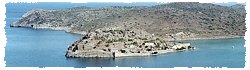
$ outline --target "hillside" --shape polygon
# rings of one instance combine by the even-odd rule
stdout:
[[[50,10],[38,9],[32,10],[23,15],[22,19],[9,25],[12,27],[44,28],[59,30],[63,30],[74,33],[82,34],[83,36],[81,39],[70,45],[66,54],[67,57],[113,57],[126,56],[149,55],[154,55],[160,53],[175,52],[176,50],[180,50],[191,49],[190,44],[185,44],[175,41],[178,40],[203,39],[226,38],[244,36],[246,31],[246,24],[245,22],[246,12],[243,4],[239,4],[231,6],[230,7],[217,5],[209,3],[185,2],[179,2],[175,3],[172,3],[153,6],[128,6],[124,7],[120,6],[105,7],[101,8],[79,7],[60,10]],[[115,53],[120,55],[114,56],[112,51],[107,51],[107,49],[115,49]],[[152,44],[150,48],[146,48],[144,43]],[[132,45],[134,48],[127,48]],[[136,41],[136,46],[132,43]],[[141,39],[146,37],[146,40]],[[149,51],[146,49],[152,49]],[[105,45],[109,45],[108,47]]]
[[[229,7],[223,6],[207,3],[185,2],[177,2],[179,3],[161,4],[163,5],[151,6],[152,7],[137,6],[123,7],[117,6],[100,8],[96,8],[80,7],[62,10],[33,10],[24,16],[21,20],[17,22],[12,24],[11,26],[18,26],[38,28],[41,27],[48,27],[52,28],[61,27],[66,27],[67,31],[74,32],[80,32],[85,31],[83,32],[93,31],[96,29],[106,27],[121,26],[127,28],[135,28],[144,30],[148,32],[159,36],[163,36],[166,34],[174,34],[180,32],[190,32],[198,35],[219,36],[228,36],[232,35],[243,36],[246,30],[245,23],[245,17],[246,13],[244,9],[244,5],[239,5],[239,4]]]
[[[93,30],[100,28],[104,26],[108,26],[112,25],[116,27],[117,26],[122,26],[126,28],[132,28],[141,29],[153,34],[160,36],[164,36],[166,34],[175,34],[179,32],[189,32],[194,34],[198,36],[229,36],[234,35],[239,36],[243,36],[246,30],[245,23],[245,11],[241,12],[232,8],[211,4],[189,3],[170,3],[172,4],[160,5],[146,8],[142,9],[132,10],[126,13],[125,13],[111,17],[106,18],[95,21],[90,22],[84,26],[76,27],[77,30],[79,28],[85,30],[89,30],[88,26],[89,27],[93,27],[94,29]]]

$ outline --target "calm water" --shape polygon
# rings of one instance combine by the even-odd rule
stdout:
[[[57,31],[41,29],[17,28],[10,28],[9,25],[10,23],[19,19],[26,12],[33,8],[54,9],[60,9],[80,6],[84,6],[81,4],[59,3],[41,3],[37,4],[6,4],[7,12],[7,16],[6,21],[7,23],[5,28],[8,41],[4,51],[6,51],[5,56],[6,66],[9,67],[91,67],[96,66],[101,67],[99,66],[108,67],[112,66],[127,67],[184,67],[182,66],[189,67],[245,67],[245,51],[244,42],[245,42],[244,38],[225,39],[213,40],[205,40],[187,41],[197,48],[197,50],[174,53],[170,53],[162,55],[157,56],[137,57],[128,57],[118,58],[114,60],[109,58],[72,58],[68,59],[64,57],[66,51],[68,46],[69,45],[80,38],[80,35],[70,34],[63,31]],[[95,6],[95,4],[91,4],[91,6]],[[103,6],[107,6],[104,3]],[[234,46],[234,48],[231,47]]]

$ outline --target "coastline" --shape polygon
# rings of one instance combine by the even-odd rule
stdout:
[[[102,58],[105,57],[111,57],[115,58],[119,57],[117,58],[122,57],[131,57],[138,56],[138,57],[142,56],[146,56],[159,55],[168,53],[179,52],[172,49],[167,49],[169,50],[161,50],[148,52],[140,53],[115,53],[115,57],[112,56],[112,53],[107,53],[100,50],[92,50],[92,52],[97,52],[104,53],[106,54],[98,55],[92,55],[80,54],[83,53],[87,53],[90,51],[85,52],[87,51],[83,52],[79,52],[79,51],[74,53],[72,57],[76,58],[81,57],[96,57],[97,56]],[[154,52],[158,52],[158,54],[151,54]],[[185,50],[181,50],[184,51],[185,51]],[[185,49],[187,50],[189,49]]]
[[[87,52],[83,53],[79,52],[69,52],[69,49],[65,56],[68,57],[114,57],[112,58],[121,57],[125,57],[142,56],[151,56],[169,53],[181,51],[185,51],[190,49],[186,49],[178,50],[171,48],[173,49],[164,50],[160,50],[141,53],[126,53],[116,52],[115,54],[111,53],[103,52]],[[28,27],[24,25],[11,25],[11,27],[23,27],[35,29],[44,29],[57,30],[64,31],[69,33],[83,35],[83,36],[87,34],[86,32],[80,31],[74,31],[70,29],[72,28],[68,27],[59,27],[43,26],[38,26]],[[174,40],[172,39],[174,38],[169,39],[169,38],[164,40],[166,41],[170,41],[169,42],[173,41],[177,42],[190,40],[198,40],[215,39],[223,39],[236,38],[245,37],[243,36],[231,36],[233,35],[229,36],[210,36],[212,37],[204,36],[196,35],[196,38],[195,36],[191,38],[188,38],[188,37],[184,39],[182,38],[178,38]],[[80,40],[83,38],[78,39]],[[163,37],[162,39],[164,39]],[[76,41],[78,41],[77,39]],[[195,49],[194,47],[193,49]]]
[[[120,19],[115,20],[115,19],[108,20],[111,18],[115,18],[116,16],[113,16],[104,20],[113,22],[107,22],[99,23],[103,20],[97,20],[94,22],[95,18],[86,17],[90,19],[86,19],[78,19],[70,22],[70,17],[66,15],[59,17],[68,17],[66,18],[57,19],[59,15],[54,13],[64,12],[63,11],[55,12],[49,14],[39,10],[37,11],[30,11],[23,15],[22,19],[17,22],[12,23],[10,26],[13,27],[23,27],[37,29],[45,29],[58,30],[62,30],[69,33],[83,35],[80,39],[75,41],[74,43],[68,46],[68,50],[65,56],[68,57],[112,57],[135,56],[143,56],[156,55],[170,52],[181,51],[189,49],[194,49],[190,43],[185,44],[180,41],[195,40],[218,39],[223,39],[245,37],[236,35],[243,35],[244,32],[234,31],[238,28],[234,28],[230,29],[225,27],[230,27],[228,23],[227,26],[222,28],[218,26],[218,27],[210,25],[205,21],[211,21],[210,18],[202,16],[199,17],[205,17],[197,20],[197,21],[201,20],[204,21],[205,25],[201,25],[191,27],[192,24],[188,23],[191,28],[187,28],[186,30],[183,30],[182,26],[186,26],[185,24],[181,24],[182,22],[178,22],[174,21],[176,28],[172,28],[174,26],[168,26],[168,24],[163,24],[166,26],[159,28],[153,28],[163,25],[162,23],[155,23],[156,22],[160,22],[165,21],[170,17],[168,16],[162,16],[167,18],[164,20],[159,20],[155,19],[151,16],[151,20],[149,21],[142,22],[139,20],[145,20],[146,16],[139,18],[140,15],[134,15],[139,12],[135,12],[132,14],[126,14],[129,15],[133,15],[135,21],[126,22],[117,22],[122,19],[129,21],[128,17],[132,16],[124,16],[124,14],[120,14],[121,16],[117,16]],[[156,12],[152,15],[158,15],[157,10],[152,10]],[[167,31],[165,32],[162,31],[162,28],[169,28],[171,29],[164,29]],[[148,27],[137,28],[144,25],[148,25]],[[113,23],[118,23],[113,26],[108,26]],[[195,13],[191,16],[199,16],[199,15]],[[201,27],[207,27],[206,25],[209,25],[208,28],[198,28]],[[151,12],[144,11],[145,15],[146,14]],[[211,22],[209,23],[220,24],[216,22]],[[86,22],[92,22],[87,24],[82,24]],[[83,18],[81,17],[71,17],[72,18]],[[152,22],[150,25],[150,21],[152,21],[156,21]],[[80,13],[86,15],[86,13]],[[49,17],[51,19],[45,19]],[[78,24],[72,24],[76,22]],[[217,17],[216,15],[212,17]],[[162,18],[161,16],[157,18]],[[88,20],[93,20],[93,22]],[[80,22],[79,20],[84,20]],[[201,23],[200,21],[196,23]],[[105,28],[106,25],[108,28]],[[152,8],[148,8],[149,10]],[[214,21],[212,18],[211,20]],[[152,26],[153,23],[155,24]],[[223,24],[220,25],[224,26]],[[89,31],[94,30],[96,31]],[[114,55],[117,54],[117,56]],[[173,9],[168,9],[171,10]],[[63,14],[58,14],[61,15]],[[94,14],[97,15],[99,14]],[[168,22],[171,23],[173,22]]]
[[[45,29],[54,30],[63,31],[69,33],[81,35],[85,35],[86,33],[87,32],[75,31],[71,31],[70,28],[66,27],[44,27],[46,26],[42,27],[30,27],[20,26],[16,26],[10,25],[10,27],[18,27],[16,28],[20,27],[25,28],[40,29]]]
[[[220,67],[241,68],[245,67],[245,62],[243,58],[245,58],[246,47],[244,46],[247,35],[232,36],[224,34],[218,34],[218,36],[215,35],[213,36],[206,32],[208,36],[203,35],[201,36],[190,37],[177,40],[176,42],[190,43],[192,47],[196,48],[191,50],[175,51],[161,51],[160,49],[157,55],[147,54],[140,54],[136,53],[132,54],[124,53],[126,54],[121,53],[120,56],[117,52],[117,56],[115,59],[111,57],[78,57],[74,58],[70,57],[65,57],[68,47],[73,43],[79,40],[86,35],[79,31],[87,32],[84,27],[80,27],[80,25],[66,25],[57,24],[49,26],[33,28],[31,27],[9,27],[9,24],[11,24],[15,21],[21,20],[23,18],[15,19],[15,17],[19,17],[27,10],[32,9],[33,5],[38,8],[44,7],[44,9],[49,8],[58,8],[56,7],[50,7],[52,5],[57,5],[53,3],[49,6],[46,2],[45,6],[44,4],[35,5],[35,4],[24,4],[31,7],[18,8],[20,7],[14,8],[16,7],[11,8],[11,6],[18,6],[20,5],[6,5],[8,10],[19,10],[19,12],[15,12],[9,11],[11,13],[7,13],[6,17],[8,17],[11,19],[6,19],[5,31],[8,36],[8,42],[5,47],[6,53],[5,61],[6,67],[16,67],[20,66],[25,67],[44,67],[48,66],[51,67],[56,66],[71,67],[82,68],[92,66],[102,67],[127,66],[136,66],[148,68],[152,67],[157,68],[172,68],[175,66],[185,66],[190,67],[194,66],[205,67],[213,67],[215,66]],[[156,36],[158,36],[157,32],[161,33],[156,29],[162,29],[161,31],[167,33],[162,33],[164,39],[165,34],[171,34],[170,32],[166,32],[172,27],[173,31],[179,32],[181,31],[175,30],[178,26],[166,24],[169,22],[162,22],[164,24],[154,26],[150,25],[149,19],[143,19],[147,24],[143,25],[151,27],[153,32],[147,31]],[[188,21],[191,21],[191,25],[195,23],[196,19],[192,19],[192,15],[191,18],[187,18]],[[197,32],[191,32],[192,31],[184,28],[182,32],[191,31],[189,32],[194,34]],[[64,8],[64,6],[68,5],[64,3],[65,5],[58,4],[59,8]],[[215,19],[216,22],[217,17],[208,17],[208,19]],[[161,15],[164,16],[179,15],[178,13],[174,14],[168,15]],[[138,21],[142,21],[141,18],[136,17]],[[82,21],[77,18],[71,20]],[[160,26],[170,26],[170,28],[162,27]],[[17,56],[13,56],[13,53],[19,54]],[[158,18],[157,15],[151,19]],[[122,15],[122,19],[127,16]],[[143,28],[145,27],[138,26],[138,28]],[[129,19],[133,20],[133,16]],[[125,21],[123,23],[131,23]],[[188,26],[188,22],[184,24]],[[142,16],[145,14],[141,12]],[[203,15],[206,17],[210,15]],[[144,24],[143,22],[137,22],[140,23]],[[214,26],[212,21],[211,25]],[[162,10],[166,12],[168,10]],[[87,15],[82,17],[88,17]],[[156,22],[160,22],[162,21],[154,21]],[[52,22],[47,24],[53,24]],[[85,24],[84,22],[79,24]],[[164,52],[161,55],[160,52]],[[231,18],[234,19],[239,19],[237,18]],[[243,25],[244,24],[240,24],[239,26]],[[237,28],[233,25],[232,27]],[[184,16],[189,14],[184,14]],[[132,24],[137,24],[132,22]],[[233,35],[238,35],[237,33]],[[147,13],[144,15],[148,15]],[[150,15],[146,17],[150,17]],[[178,21],[175,23],[179,23]],[[231,34],[231,30],[229,33]],[[184,19],[178,18],[184,20]],[[67,24],[67,22],[64,23]],[[36,26],[36,24],[33,25]],[[203,28],[206,29],[206,27]]]
[[[238,38],[245,37],[243,36],[215,36],[211,37],[202,37],[204,38],[200,37],[194,38],[180,39],[174,41],[181,41],[194,40],[203,40],[216,39],[225,39]],[[175,40],[170,40],[173,41]]]
[[[87,33],[85,32],[75,31],[71,31],[70,28],[66,27],[33,27],[31,28],[38,29],[46,29],[57,30],[64,31],[70,33],[82,35],[85,35]]]
[[[195,38],[191,37],[193,38],[179,39],[174,40],[170,39],[167,39],[167,41],[180,41],[195,40],[199,40],[214,39],[225,39],[236,38],[240,38],[245,36],[213,36],[211,37],[197,37]],[[46,29],[57,30],[64,31],[69,33],[82,35],[86,35],[86,32],[80,31],[71,31],[69,27],[28,27],[26,28],[40,29]],[[18,26],[13,26],[16,27]],[[20,26],[23,27],[25,26]]]
[[[18,26],[9,26],[12,27],[22,27],[26,28],[39,29],[46,29],[55,30],[64,31],[68,33],[76,34],[81,35],[85,35],[88,33],[81,31],[72,31],[71,28],[67,27],[44,27],[46,26],[42,27],[32,27]],[[164,39],[167,41],[181,41],[196,40],[202,40],[217,39],[228,39],[235,38],[239,38],[243,37],[244,39],[244,36],[214,36],[210,37],[195,37],[197,38],[191,37],[193,38],[179,39],[174,40],[172,39]]]
[[[169,50],[160,50],[148,52],[140,53],[115,53],[116,56],[112,58],[121,57],[127,57],[142,56],[148,56],[157,55],[169,53],[175,53],[173,52],[183,51],[190,50],[190,49],[177,50],[171,49],[167,49]],[[236,38],[245,37],[243,36],[214,36],[212,37],[205,37],[189,38],[183,39],[169,40],[171,39],[167,40],[165,41],[180,41],[195,40],[199,40],[214,39],[223,39]],[[70,28],[66,27],[28,27],[26,28],[41,29],[47,29],[54,30],[58,30],[62,31],[62,30],[69,33],[83,35],[87,35],[85,34],[87,33],[83,32],[78,31],[80,32],[72,31],[70,31]],[[76,53],[72,53],[70,54],[74,56],[71,57],[97,57],[94,55],[90,55],[82,54],[79,52],[74,52]],[[99,55],[97,56],[101,57],[112,57],[112,53],[108,53],[104,55]],[[156,52],[158,53],[156,54],[151,54],[155,52]],[[192,50],[197,49],[194,47],[195,48],[191,49]],[[109,56],[104,56],[107,55]]]
[[[192,22],[192,25],[199,23],[204,23],[204,25],[192,27],[190,22],[188,20],[188,24],[187,26],[187,21],[178,20],[178,19],[175,20],[169,18],[177,17],[176,15],[170,15],[173,17],[167,16],[161,16],[155,17],[153,18],[152,16],[157,15],[165,15],[165,14],[158,11],[159,10],[168,10],[162,12],[168,12],[168,14],[173,14],[173,10],[177,11],[180,10],[183,12],[176,12],[175,14],[176,14],[180,13],[181,15],[185,10],[185,6],[183,10],[179,8],[181,4],[188,6],[194,6],[190,4],[192,4],[202,6],[202,7],[198,9],[209,9],[211,8],[204,6],[203,8],[203,4],[197,3],[169,3],[171,4],[161,5],[156,5],[156,7],[164,7],[164,9],[160,8],[158,9],[154,9],[154,6],[143,9],[147,9],[144,11],[142,11],[142,13],[149,14],[150,12],[146,10],[149,10],[153,12],[151,18],[150,16],[150,18],[145,15],[142,18],[142,15],[135,15],[141,13],[135,12],[132,11],[135,10],[141,11],[140,5],[137,10],[137,7],[131,7],[135,9],[132,9],[124,7],[119,8],[111,7],[106,7],[109,9],[114,12],[110,12],[105,10],[99,9],[95,9],[91,10],[85,9],[89,12],[81,13],[75,12],[77,11],[81,11],[84,9],[78,8],[71,10],[72,9],[64,10],[54,10],[34,9],[29,11],[22,15],[22,19],[11,24],[10,26],[13,27],[24,27],[38,29],[43,29],[62,30],[66,32],[83,35],[87,35],[87,30],[94,30],[99,29],[106,26],[113,25],[109,22],[116,23],[118,24],[113,24],[115,27],[120,26],[122,26],[129,29],[132,28],[140,29],[148,32],[154,34],[162,34],[163,37],[166,34],[177,36],[175,37],[171,36],[171,38],[167,38],[161,37],[167,41],[182,41],[189,40],[212,39],[223,39],[232,38],[245,37],[243,36],[236,36],[239,35],[244,35],[244,31],[243,33],[244,27],[236,27],[241,28],[237,30],[243,30],[241,31],[233,31],[238,28],[231,28],[231,22],[231,21],[224,20],[222,21],[227,21],[228,24],[221,24],[221,22],[211,17],[210,18],[202,16],[200,14],[205,13],[210,10],[205,10],[203,11],[192,9],[193,10],[201,13],[199,14],[190,12],[184,12],[186,13],[190,13],[190,15],[188,14],[182,16],[197,16],[196,18],[201,18],[199,19],[195,19],[195,21],[203,21],[205,22]],[[159,23],[155,23],[156,27],[144,27],[144,24],[148,25],[153,23],[151,21],[163,22],[167,24],[168,23],[173,23],[177,25],[176,28],[172,28],[172,26],[168,27],[164,27],[157,28],[157,26],[163,25]],[[78,20],[82,20],[84,21],[74,22],[79,24],[72,24],[73,20],[69,19],[76,18],[80,18],[84,17],[83,14],[87,17],[82,19],[78,19]],[[213,26],[209,24],[204,21],[210,21],[209,23],[213,23],[211,21],[218,26]],[[186,29],[190,31],[186,31],[181,30],[184,28],[178,26],[190,27]],[[193,33],[197,33],[194,37],[186,36]],[[109,16],[114,13],[118,14],[123,16]],[[93,10],[95,10],[99,12],[105,12],[103,13],[93,13]],[[184,36],[186,37],[182,38],[176,37],[182,35],[186,35]],[[217,9],[221,8],[218,6],[214,6],[216,7],[211,9]],[[151,20],[149,21],[141,22],[141,20],[145,20],[146,19]],[[222,10],[233,10],[230,8],[226,8]],[[131,19],[127,19],[130,17],[134,17],[133,22]],[[160,20],[154,18],[162,18],[165,17],[164,20],[160,19]],[[174,21],[169,22],[163,21],[166,20],[172,20]],[[234,14],[236,13],[228,12],[224,12],[230,14]],[[106,23],[102,26],[100,22]],[[115,19],[112,17],[117,17],[120,19]],[[125,22],[117,22],[121,20],[123,21],[127,21]],[[63,14],[61,13],[66,14],[62,16],[57,16]],[[234,21],[232,23],[237,22],[242,22],[240,21]],[[161,31],[163,30],[167,30],[170,29],[170,31]],[[121,14],[123,13],[132,13],[130,14]],[[70,17],[72,16],[76,16],[76,15],[80,17]],[[86,22],[90,22],[89,23],[83,24],[81,24]],[[176,9],[168,9],[171,8],[175,8],[176,5]],[[240,13],[244,13],[244,11],[240,11]],[[93,18],[89,16],[94,16],[96,17]],[[66,15],[70,13],[71,16]],[[213,16],[216,17],[222,17],[220,16]],[[143,26],[141,28],[137,28],[141,26]],[[207,27],[205,28],[199,28],[201,27]],[[217,29],[217,32],[213,32],[214,30],[216,31]],[[188,19],[191,19],[195,18],[195,17],[191,18]],[[95,15],[101,15],[99,16],[95,16]],[[134,15],[132,16],[127,16],[129,15]],[[97,23],[95,24],[90,24],[92,23]],[[82,14],[83,15],[78,15],[78,14]],[[103,19],[104,20],[99,20],[99,19]],[[181,22],[176,22],[176,21],[180,21]],[[116,10],[120,10],[120,11],[116,11]],[[79,13],[77,14],[74,13]],[[93,14],[91,15],[88,14]],[[245,15],[240,15],[243,16]],[[226,17],[228,16],[223,16]],[[51,18],[49,19],[46,18]],[[108,19],[113,19],[111,20]],[[230,20],[232,19],[227,19]],[[172,33],[177,33],[175,34]]]

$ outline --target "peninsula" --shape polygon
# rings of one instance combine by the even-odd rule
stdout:
[[[209,3],[187,2],[178,2],[174,3],[163,4],[154,6],[115,6],[98,8],[84,7],[79,7],[71,8],[60,10],[55,10],[35,9],[28,12],[22,16],[22,19],[11,24],[10,27],[25,27],[38,29],[42,28],[46,28],[56,30],[62,30],[73,33],[81,34],[83,37],[70,45],[65,55],[67,57],[112,57],[135,56],[139,56],[156,55],[170,52],[174,52],[187,50],[195,48],[190,45],[190,43],[186,43],[178,42],[178,40],[208,39],[225,38],[241,37],[245,35],[246,29],[245,17],[246,17],[245,5],[241,4],[237,4],[232,6],[222,6]]]

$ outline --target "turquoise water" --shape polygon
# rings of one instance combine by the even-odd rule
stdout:
[[[6,4],[7,11],[6,16],[7,16],[6,21],[7,23],[5,29],[7,37],[7,45],[5,48],[5,59],[7,67],[94,67],[98,66],[107,67],[112,67],[116,66],[123,67],[158,67],[162,68],[169,67],[202,67],[231,67],[235,68],[241,67],[241,68],[245,66],[245,52],[246,50],[244,46],[244,42],[245,42],[244,38],[223,39],[213,40],[203,40],[185,41],[187,42],[191,42],[192,45],[197,48],[196,50],[174,53],[170,53],[157,56],[135,57],[126,57],[113,59],[107,58],[65,58],[64,55],[66,51],[68,46],[76,40],[77,40],[82,36],[69,33],[62,31],[57,31],[42,29],[18,28],[9,28],[9,24],[19,19],[26,12],[33,8],[56,9],[70,8],[71,7],[82,6],[82,4],[78,4],[62,3],[47,3],[43,3],[41,4]],[[231,47],[234,46],[234,48]]]

